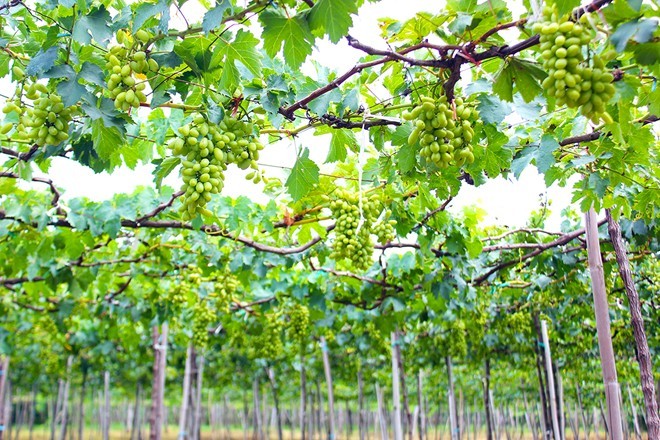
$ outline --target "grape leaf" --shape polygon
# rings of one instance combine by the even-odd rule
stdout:
[[[647,43],[653,36],[653,34],[658,26],[657,20],[648,19],[639,21],[636,20],[630,21],[619,26],[616,30],[610,37],[610,42],[614,45],[617,52],[622,52],[631,38],[640,43]]]
[[[58,55],[59,47],[54,45],[45,51],[39,51],[32,59],[26,67],[25,71],[27,75],[32,76],[38,76],[49,70],[53,67]]]
[[[503,121],[506,116],[511,113],[511,107],[505,102],[494,96],[489,96],[484,94],[478,97],[479,102],[477,109],[482,119],[486,123],[490,123],[497,124]]]
[[[289,194],[291,195],[294,201],[298,201],[308,193],[319,181],[319,169],[315,162],[309,159],[309,151],[306,147],[302,154],[297,159],[286,182]]]
[[[164,160],[158,159],[151,162],[156,165],[156,169],[154,171],[154,181],[158,189],[162,184],[162,180],[170,174],[180,163],[180,157],[168,157]]]
[[[405,174],[414,169],[416,162],[416,150],[415,145],[404,144],[399,150],[396,155],[396,160],[398,168],[401,172]]]
[[[263,32],[264,48],[270,57],[275,57],[283,46],[284,59],[289,66],[296,69],[304,62],[306,58],[312,51],[312,46],[314,42],[314,37],[309,28],[307,21],[298,15],[291,17],[287,17],[278,11],[268,10],[260,14],[259,18],[263,25]]]
[[[352,24],[351,14],[357,13],[357,6],[353,0],[319,0],[312,8],[308,17],[310,28],[314,30],[323,28],[328,35],[331,41],[336,44],[348,31]]]
[[[221,56],[225,58],[221,82],[221,86],[226,89],[231,89],[238,84],[240,79],[239,69],[240,63],[248,69],[256,76],[260,76],[262,67],[261,62],[261,56],[257,50],[259,42],[250,32],[243,30],[239,30],[233,42],[228,42],[221,39],[216,47],[211,63],[212,67]]]
[[[73,29],[72,36],[75,40],[83,44],[90,44],[92,39],[105,48],[113,35],[112,30],[108,24],[111,20],[110,14],[104,7],[100,7],[89,14],[80,18],[75,24]]]
[[[497,76],[493,84],[493,90],[503,101],[513,102],[513,70],[508,62],[503,70],[501,70]]]
[[[114,151],[119,148],[124,144],[124,140],[118,130],[114,127],[106,127],[103,123],[103,119],[98,119],[92,122],[92,138],[94,149],[102,160],[106,160],[110,158]]]
[[[556,0],[555,3],[557,7],[558,13],[560,17],[571,12],[576,7],[580,6],[580,0]]]
[[[62,101],[65,106],[71,106],[78,102],[84,93],[86,93],[86,89],[78,82],[78,78],[75,77],[68,80],[62,81],[57,84],[57,91],[60,95],[62,97]]]
[[[539,148],[536,155],[536,165],[540,173],[545,173],[556,161],[553,152],[559,148],[559,144],[553,136],[549,134],[546,134],[542,136]]]
[[[231,9],[232,6],[230,0],[222,0],[216,3],[216,6],[208,11],[204,16],[202,23],[202,28],[204,33],[207,34],[218,27],[222,24],[222,19],[227,9]]]
[[[354,134],[350,130],[344,129],[333,130],[333,133],[328,154],[324,163],[343,162],[347,156],[347,147],[353,150],[356,148],[357,144]]]
[[[162,14],[159,26],[159,29],[165,33],[168,29],[168,25],[170,17],[169,6],[169,1],[165,0],[160,0],[156,3],[145,3],[141,4],[136,8],[133,23],[132,31],[134,33],[149,19],[157,15]]]

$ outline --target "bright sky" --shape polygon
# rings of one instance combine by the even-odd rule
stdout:
[[[458,211],[465,206],[475,204],[484,209],[488,214],[485,222],[515,226],[524,225],[531,211],[539,209],[541,202],[550,201],[553,212],[549,226],[558,230],[560,210],[570,203],[570,190],[553,187],[547,190],[541,177],[531,167],[524,172],[519,180],[497,178],[478,188],[466,184],[450,206],[450,210]],[[153,186],[152,166],[138,166],[137,170],[120,169],[109,175],[105,173],[95,174],[89,168],[83,167],[72,161],[63,159],[55,159],[48,174],[58,186],[65,189],[65,198],[86,197],[96,200],[107,199],[120,192],[130,192],[138,185]],[[411,17],[418,11],[436,11],[439,2],[431,0],[383,0],[375,4],[367,3],[362,7],[350,33],[361,42],[378,47],[386,47],[379,37],[378,18],[388,16],[403,20]],[[297,147],[310,147],[311,158],[320,163],[325,159],[329,137],[312,136],[311,131],[299,137],[295,146],[291,140],[267,147],[262,153],[259,163],[287,167],[291,167],[295,161]],[[326,40],[317,43],[317,48],[310,58],[339,72],[344,72],[354,65],[363,54],[349,47],[343,40],[335,46]],[[267,201],[261,191],[262,185],[254,185],[243,178],[245,172],[227,172],[224,194],[232,196],[245,195],[258,202]],[[195,16],[200,17],[204,10],[192,0],[184,4],[184,12],[189,21],[194,22]],[[180,186],[179,177],[174,173],[164,182],[176,188]],[[285,177],[282,171],[275,168],[265,167],[267,175]],[[309,72],[312,67],[308,62],[303,71]],[[183,22],[174,12],[173,21]],[[358,140],[363,138],[357,134]]]

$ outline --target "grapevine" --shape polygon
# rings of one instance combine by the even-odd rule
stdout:
[[[408,138],[408,145],[420,144],[421,148],[419,152],[427,165],[427,170],[432,171],[436,168],[445,168],[456,163],[458,167],[474,162],[474,155],[472,147],[472,142],[475,134],[473,125],[473,121],[479,115],[473,105],[460,98],[456,98],[450,103],[444,94],[436,98],[431,96],[422,96],[419,103],[409,112],[403,112],[403,118],[410,121],[414,121],[414,127]]]

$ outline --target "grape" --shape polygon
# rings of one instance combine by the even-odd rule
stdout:
[[[206,348],[209,340],[209,326],[216,320],[216,316],[212,309],[205,303],[200,301],[195,306],[193,312],[193,346],[201,348]]]
[[[450,104],[444,94],[436,98],[429,96],[420,96],[420,102],[410,111],[403,114],[404,119],[414,121],[414,127],[408,138],[408,144],[413,145],[419,142],[421,148],[419,152],[427,165],[429,171],[434,171],[434,168],[445,168],[456,163],[458,167],[474,162],[474,154],[472,148],[472,143],[475,134],[472,120],[478,117],[477,111],[471,103],[464,102],[462,98],[457,98]]]
[[[544,12],[544,21],[533,24],[533,30],[540,34],[540,47],[543,66],[549,76],[541,83],[548,95],[555,97],[558,105],[565,105],[570,108],[580,107],[580,112],[596,123],[602,119],[606,122],[612,122],[612,118],[606,111],[606,105],[614,94],[613,77],[610,73],[604,71],[604,62],[596,55],[592,56],[593,66],[589,66],[585,61],[584,57],[585,49],[594,36],[592,32],[581,24],[569,20],[569,16],[558,17],[556,8],[545,7]]]
[[[151,34],[144,30],[139,30],[135,35],[135,40],[122,29],[117,34],[118,45],[111,46],[105,56],[108,73],[106,80],[109,94],[114,101],[117,109],[127,111],[132,108],[138,108],[141,104],[146,102],[146,96],[144,92],[147,81],[141,78],[152,77],[159,71],[159,64],[148,55],[148,50],[145,44],[152,38]]]
[[[217,125],[210,122],[201,114],[194,113],[192,122],[183,126],[178,129],[178,136],[172,139],[168,145],[174,155],[183,156],[181,175],[183,181],[184,199],[180,211],[184,220],[190,220],[199,214],[207,216],[214,215],[205,206],[211,199],[213,194],[217,194],[222,190],[224,182],[224,173],[229,163],[234,163],[243,169],[250,167],[258,170],[256,161],[263,146],[253,132],[253,127],[251,123],[227,117]]]
[[[265,324],[264,322],[262,332],[255,338],[253,346],[253,357],[258,358],[273,360],[278,358],[283,353],[283,345],[281,335],[283,328],[283,324],[280,313],[266,315]]]
[[[339,199],[331,202],[330,207],[336,220],[335,225],[335,237],[331,258],[338,260],[348,259],[357,269],[364,270],[370,266],[373,252],[373,244],[370,237],[371,226],[377,219],[379,212],[377,200],[363,197],[362,219],[360,215],[359,198],[358,194],[339,190]]]
[[[5,124],[2,128],[2,133],[7,134],[11,129],[15,128],[14,138],[27,140],[39,146],[52,145],[57,145],[69,138],[69,125],[72,120],[72,116],[77,112],[77,106],[66,107],[62,101],[62,97],[55,93],[51,93],[45,85],[40,83],[32,83],[25,91],[25,97],[33,101],[31,105],[26,105],[19,99],[8,102],[3,109],[4,113],[16,112],[19,117],[17,125]]]
[[[296,304],[291,309],[289,313],[289,321],[288,334],[290,339],[297,344],[303,344],[309,333],[310,329],[309,312],[308,308],[300,304]]]

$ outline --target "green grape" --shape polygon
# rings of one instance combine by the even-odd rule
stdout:
[[[584,57],[588,44],[594,37],[593,32],[581,24],[569,20],[569,14],[559,18],[556,8],[546,7],[544,11],[544,21],[533,24],[533,30],[540,34],[540,49],[544,68],[549,76],[541,83],[547,94],[556,98],[558,105],[565,105],[570,108],[580,108],[580,112],[597,123],[601,119],[608,123],[613,122],[611,117],[606,111],[606,105],[614,94],[613,77],[610,73],[604,71],[605,65],[597,55],[592,56],[593,66],[586,64]]]
[[[55,93],[51,93],[45,85],[40,83],[33,83],[25,89],[25,97],[33,101],[31,105],[26,105],[19,99],[8,102],[3,109],[4,113],[14,112],[20,117],[17,124],[5,124],[2,128],[2,133],[6,134],[13,129],[15,129],[12,137],[16,139],[27,140],[39,146],[58,145],[69,138],[69,127],[73,116],[77,110],[76,106],[66,107],[62,101],[62,97]]]
[[[414,121],[414,127],[408,138],[408,145],[420,144],[421,148],[419,152],[429,171],[439,168],[445,168],[451,165],[461,166],[474,162],[472,143],[475,135],[473,121],[478,119],[478,114],[472,103],[464,102],[462,98],[457,98],[450,104],[444,94],[438,97],[422,96],[419,103],[410,111],[403,114],[404,119]]]
[[[146,80],[156,75],[159,69],[158,63],[149,56],[145,45],[153,36],[145,30],[139,30],[135,35],[135,40],[121,29],[117,34],[118,45],[111,46],[105,56],[108,73],[106,79],[108,93],[115,103],[115,107],[120,110],[127,111],[133,108],[137,108],[146,101]]]
[[[338,261],[346,259],[350,261],[354,267],[360,270],[366,270],[372,263],[373,245],[371,238],[372,226],[376,221],[381,210],[377,197],[363,197],[362,204],[362,213],[360,213],[359,198],[358,194],[340,190],[338,199],[331,202],[330,206],[335,220],[335,236],[331,258]]]
[[[168,147],[172,150],[174,155],[183,156],[181,174],[184,183],[182,188],[185,192],[180,210],[183,220],[190,220],[199,214],[207,216],[214,215],[205,206],[212,199],[212,195],[221,192],[224,184],[224,172],[229,164],[234,163],[243,169],[249,167],[258,169],[256,161],[259,156],[259,151],[264,148],[254,133],[252,124],[247,122],[227,117],[219,124],[214,124],[206,120],[203,115],[195,113],[191,123],[181,126],[178,130],[178,136],[169,141]]]
[[[255,338],[253,346],[253,357],[258,358],[273,360],[281,356],[283,349],[283,345],[281,335],[284,326],[280,314],[275,313],[266,316],[266,319],[261,333]]]
[[[193,312],[193,343],[195,347],[206,348],[209,340],[209,327],[216,320],[216,316],[212,309],[204,302],[198,302],[195,306]]]
[[[225,314],[229,313],[231,305],[233,301],[234,295],[240,284],[238,277],[228,272],[219,276],[215,285],[215,291],[211,294],[209,296],[216,299],[216,309]]]
[[[304,343],[309,334],[310,329],[309,312],[308,308],[300,304],[296,304],[291,309],[289,313],[289,320],[288,333],[289,337],[294,343],[299,344]]]

